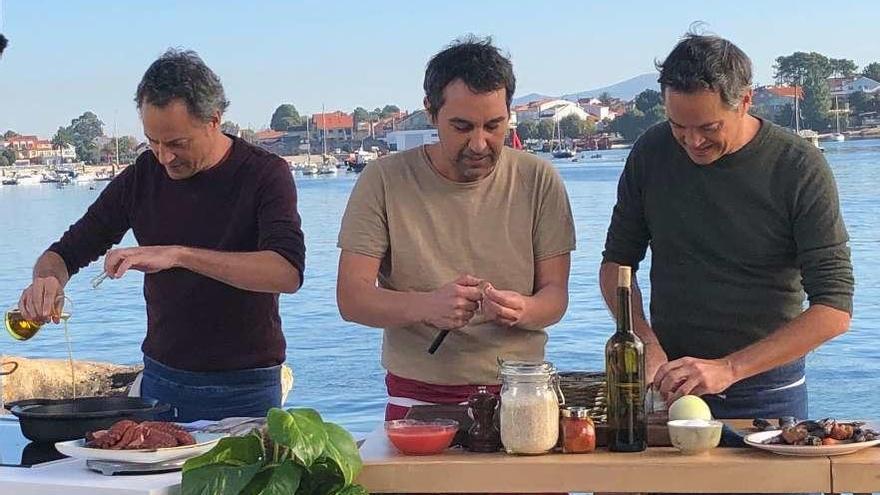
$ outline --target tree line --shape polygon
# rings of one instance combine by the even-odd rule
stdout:
[[[800,115],[803,127],[819,130],[828,129],[834,121],[835,110],[828,83],[829,77],[849,77],[861,75],[880,83],[880,62],[869,63],[860,72],[853,60],[832,58],[816,52],[795,52],[790,55],[778,56],[773,65],[776,83],[799,87],[803,95]],[[114,161],[118,140],[120,161],[124,163],[132,161],[139,141],[131,136],[112,138],[103,146],[97,145],[97,138],[105,136],[103,129],[104,124],[93,111],[86,111],[67,126],[59,127],[51,141],[54,148],[60,149],[67,145],[74,145],[78,159],[90,163]],[[626,141],[633,141],[652,125],[665,120],[665,109],[659,92],[649,89],[636,95],[630,110],[608,123],[607,130],[619,133]],[[300,126],[308,121],[308,117],[300,114],[293,104],[286,103],[278,106],[271,116],[270,128],[277,131],[286,131],[292,127]],[[845,102],[837,101],[838,109],[848,103],[851,115],[880,111],[880,92],[869,94],[858,91],[851,94]],[[541,120],[518,123],[517,130],[522,139],[554,139],[556,125],[551,121]],[[573,114],[559,121],[560,132],[564,138],[581,137],[595,132],[595,124],[590,120],[582,120]],[[358,105],[351,113],[355,123],[375,121],[400,112],[399,106],[390,104],[370,110]],[[755,108],[755,113],[787,127],[794,124],[794,111],[790,106],[775,115],[767,115],[762,108]],[[234,121],[224,121],[221,126],[224,132],[240,136],[249,142],[254,142],[255,130],[243,129]],[[10,166],[19,157],[13,149],[0,150],[0,166]],[[606,106],[613,100],[607,93],[598,98]],[[3,137],[7,139],[18,135],[15,131],[7,130]]]
[[[856,115],[872,111],[880,111],[880,93],[869,94],[859,91],[854,92],[844,101],[834,102],[828,82],[830,77],[847,78],[860,75],[880,83],[880,62],[871,62],[860,71],[852,60],[831,58],[816,52],[795,52],[790,55],[777,57],[774,64],[774,77],[777,83],[800,88],[802,92],[802,99],[800,117],[802,126],[816,130],[828,129],[835,120],[835,111],[849,103],[850,113]],[[794,109],[788,108],[776,115],[767,116],[781,125],[794,126]]]
[[[129,163],[136,158],[135,154],[139,142],[135,137],[127,136],[108,138],[103,146],[99,145],[99,138],[105,137],[103,128],[104,124],[93,111],[87,111],[72,120],[68,126],[60,126],[51,139],[52,149],[61,150],[71,144],[76,152],[77,159],[89,164],[116,162],[117,150],[117,141],[119,145],[118,154],[120,163]],[[0,166],[10,166],[19,158],[24,158],[23,154],[18,153],[13,149],[7,148],[0,151]],[[8,140],[21,135],[13,130],[7,130],[3,135],[4,139]]]
[[[308,122],[309,118],[305,115],[301,115],[293,104],[285,103],[276,108],[272,115],[270,122],[270,129],[277,131],[286,131],[290,128],[300,126]],[[377,107],[372,111],[369,111],[364,108],[359,106],[355,108],[351,114],[355,123],[376,121],[382,119],[400,112],[399,106],[389,104],[381,108]],[[235,125],[235,122],[229,122],[230,126]]]

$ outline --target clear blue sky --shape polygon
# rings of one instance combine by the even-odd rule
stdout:
[[[693,20],[705,21],[712,32],[731,39],[753,58],[757,82],[771,82],[773,58],[796,51],[817,51],[831,57],[852,59],[861,67],[880,58],[880,6],[870,1],[715,2],[701,1],[452,1],[192,1],[2,0],[0,31],[10,38],[10,45],[0,62],[0,132],[8,129],[50,137],[55,130],[88,109],[105,121],[105,133],[112,134],[114,118],[121,133],[143,137],[132,95],[146,67],[169,46],[196,49],[221,78],[232,103],[226,118],[257,128],[266,126],[276,105],[293,102],[302,114],[338,109],[350,111],[357,105],[370,109],[390,103],[412,110],[420,106],[423,69],[429,57],[457,36],[468,33],[493,36],[499,46],[510,52],[518,80],[518,95],[530,93],[561,94],[607,85],[652,70],[653,59],[664,57]]]

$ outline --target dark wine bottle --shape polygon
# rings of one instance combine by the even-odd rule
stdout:
[[[633,331],[631,292],[631,267],[620,265],[618,275],[617,302],[617,321],[616,332],[608,341],[605,348],[607,391],[607,443],[609,450],[621,452],[636,452],[645,450],[647,446],[647,420],[644,401],[645,395],[645,360],[643,343]]]

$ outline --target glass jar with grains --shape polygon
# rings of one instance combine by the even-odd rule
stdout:
[[[500,427],[501,441],[506,451],[511,454],[543,454],[549,452],[556,446],[559,435],[559,400],[557,395],[555,367],[549,362],[535,363],[507,361],[501,364],[501,375],[502,381],[500,415]]]

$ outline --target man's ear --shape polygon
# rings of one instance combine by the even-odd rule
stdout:
[[[741,108],[743,115],[747,114],[753,102],[753,91],[750,87],[743,96],[741,102]]]
[[[436,126],[437,125],[435,120],[434,115],[431,110],[431,108],[430,103],[426,95],[423,100],[423,105],[428,116],[429,121],[432,125]]]

